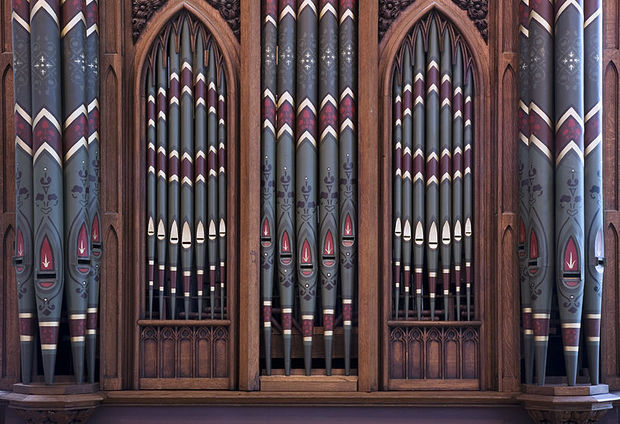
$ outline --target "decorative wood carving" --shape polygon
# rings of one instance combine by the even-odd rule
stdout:
[[[384,278],[384,287],[384,384],[387,389],[396,390],[427,389],[445,389],[476,390],[488,387],[484,376],[489,372],[489,364],[486,360],[485,339],[490,336],[486,327],[484,331],[480,321],[465,321],[466,317],[457,322],[453,314],[447,318],[454,321],[443,321],[443,312],[437,312],[442,321],[431,321],[430,315],[422,308],[422,322],[410,313],[408,321],[402,313],[394,321],[394,307],[390,288],[394,285],[390,278]],[[453,2],[447,0],[429,4],[424,8],[411,8],[406,13],[406,18],[399,21],[382,44],[380,68],[382,73],[382,89],[385,94],[392,92],[392,77],[395,67],[403,63],[400,54],[402,46],[411,46],[411,33],[420,25],[423,32],[431,18],[438,20],[441,34],[446,27],[458,42],[465,55],[464,64],[472,69],[472,78],[476,87],[472,100],[475,115],[472,168],[474,172],[474,181],[482,181],[491,176],[489,168],[477,165],[494,161],[483,133],[488,131],[483,115],[489,113],[483,100],[486,89],[486,59],[484,42],[471,26],[462,27],[447,19],[460,9]],[[491,272],[490,267],[480,265],[487,263],[492,254],[487,245],[479,242],[490,237],[487,223],[493,220],[479,205],[492,203],[489,192],[477,184],[473,184],[473,226],[476,230],[473,245],[473,274]],[[485,287],[486,278],[473,276],[472,319],[485,321],[485,315],[489,308],[488,303],[494,292]],[[391,170],[393,157],[392,140],[392,100],[390,95],[385,95],[382,124],[384,165]],[[383,275],[390,276],[392,267],[392,226],[390,220],[383,224],[384,253]],[[384,217],[392,217],[392,173],[384,171],[383,185],[382,212]],[[449,308],[454,308],[453,299],[449,299]],[[454,294],[454,285],[450,289]]]
[[[475,25],[483,39],[488,43],[488,0],[453,0],[461,9],[467,11],[468,16]],[[379,0],[379,43],[394,21],[400,16],[401,12],[414,3],[416,0]]]
[[[169,0],[133,0],[132,5],[132,32],[134,44],[137,41],[151,17],[156,12],[166,4]],[[223,19],[226,21],[238,40],[240,39],[240,0],[206,0],[211,6],[218,10]]]
[[[14,409],[17,415],[26,423],[61,424],[75,424],[86,423],[95,409],[101,404],[105,396],[99,391],[99,384],[76,384],[56,383],[52,385],[48,385],[41,383],[34,383],[29,385],[17,384],[13,385],[13,393],[4,396],[4,400],[8,402],[8,407]],[[62,380],[62,376],[56,380]]]
[[[140,389],[176,388],[225,389],[229,388],[229,365],[231,344],[227,321],[222,325],[183,325],[186,321],[177,321],[167,325],[145,324],[140,327]]]
[[[613,403],[620,399],[615,393],[610,393],[608,385],[604,384],[594,385],[584,385],[568,386],[564,384],[555,384],[546,386],[524,385],[525,393],[518,398],[528,413],[531,419],[537,424],[591,424],[598,423],[601,418],[613,408]]]
[[[477,389],[479,376],[478,359],[480,348],[480,342],[478,324],[461,326],[453,326],[449,324],[428,326],[423,325],[407,327],[396,325],[390,327],[389,341],[390,357],[389,377],[391,389],[407,388],[404,381],[411,381],[411,388],[435,388],[448,387],[453,383],[463,389],[470,388]]]
[[[38,410],[16,409],[16,414],[28,424],[77,424],[86,423],[90,417],[94,409],[90,408],[88,409],[56,410],[51,409],[47,410]]]

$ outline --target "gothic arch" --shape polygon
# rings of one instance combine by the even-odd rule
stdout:
[[[145,187],[146,151],[146,108],[147,98],[145,89],[151,50],[158,43],[162,31],[181,14],[187,14],[196,22],[202,25],[219,52],[217,60],[226,80],[226,88],[227,174],[228,178],[226,192],[227,196],[226,251],[227,258],[226,277],[231,289],[227,291],[228,319],[212,320],[179,327],[179,331],[184,329],[195,335],[196,345],[191,348],[191,357],[205,350],[201,347],[207,340],[214,343],[209,349],[214,350],[212,371],[204,372],[198,368],[190,372],[192,378],[180,374],[172,378],[150,378],[154,371],[144,372],[144,366],[149,360],[144,336],[150,328],[168,328],[158,326],[157,321],[145,320],[144,314],[146,301],[143,288],[147,287],[147,277],[143,266],[135,265],[132,270],[133,280],[131,310],[130,315],[133,320],[133,386],[143,388],[191,388],[232,389],[236,381],[236,316],[238,273],[236,266],[239,248],[237,232],[238,224],[238,148],[239,143],[238,122],[239,70],[240,64],[239,43],[232,30],[217,10],[206,2],[197,0],[167,3],[152,16],[135,45],[135,54],[129,68],[133,73],[130,79],[133,105],[133,129],[130,152],[132,168],[129,172],[133,179],[127,186],[131,192],[127,194],[130,206],[131,242],[136,264],[146,264],[144,218],[146,213],[145,194],[140,188]],[[217,331],[225,332],[226,336],[216,344],[211,338],[203,338]],[[134,324],[142,319],[140,325]]]
[[[492,305],[496,295],[495,288],[486,283],[493,278],[490,267],[480,265],[494,261],[493,232],[496,226],[494,216],[495,204],[494,187],[490,177],[493,164],[497,163],[497,151],[491,138],[491,112],[487,98],[490,92],[489,65],[489,49],[476,27],[468,17],[467,12],[462,10],[451,0],[417,1],[401,13],[384,36],[379,46],[379,83],[380,105],[379,117],[380,156],[384,165],[381,174],[381,187],[383,194],[388,201],[384,201],[381,214],[383,218],[381,228],[384,250],[382,262],[384,276],[391,276],[392,191],[392,80],[394,66],[402,45],[416,23],[432,13],[436,13],[449,23],[469,50],[475,91],[473,98],[473,113],[476,121],[473,142],[473,159],[474,221],[475,234],[473,245],[473,279],[478,285],[473,289],[476,314],[480,327],[477,333],[476,364],[479,384],[478,388],[483,390],[492,387],[495,362],[492,358],[486,358],[486,347],[492,338],[495,324],[485,316],[492,317],[493,312]],[[390,329],[395,328],[393,320],[388,326],[387,321],[391,319],[391,277],[383,279],[384,295],[384,351],[389,358]],[[390,379],[390,363],[383,363],[383,383],[385,387],[401,389],[408,387],[423,388],[427,386]],[[490,243],[480,243],[489,239]]]

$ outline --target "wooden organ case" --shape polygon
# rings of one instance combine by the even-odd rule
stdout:
[[[318,405],[449,405],[458,407],[499,405],[518,408],[524,381],[517,250],[518,206],[517,156],[519,2],[475,0],[301,0],[100,0],[101,224],[103,243],[97,381],[109,405],[202,402],[278,405],[306,402]],[[340,138],[347,117],[354,129],[354,206],[348,210],[356,234],[346,232],[347,212],[339,208],[332,243],[355,240],[352,291],[342,292],[342,276],[338,277],[333,305],[323,304],[322,279],[317,277],[313,312],[301,308],[297,290],[292,305],[283,306],[277,267],[270,288],[264,289],[265,224],[263,142],[266,127],[273,126],[276,147],[284,128],[277,112],[288,97],[281,91],[282,12],[288,4],[298,33],[316,25],[316,44],[343,46],[340,13],[350,7],[356,57],[352,74],[337,68],[333,93],[320,87],[320,70],[299,86],[300,69],[294,64],[288,75],[295,90],[291,129],[293,152],[306,126],[304,107],[314,114],[317,153],[313,163],[318,186],[324,162],[320,153],[326,121]],[[620,2],[612,0],[603,3],[603,125],[605,265],[601,335],[601,380],[613,390],[620,390],[618,280],[620,273],[617,229],[620,225],[619,137]],[[0,230],[3,251],[0,266],[0,390],[10,391],[20,377],[16,280],[12,263],[15,228],[13,89],[11,31],[0,30],[1,103],[0,148]],[[265,94],[264,35],[270,19],[274,21],[276,83],[270,96]],[[314,266],[321,273],[318,260],[333,259],[323,231],[321,192],[317,194]],[[330,37],[320,38],[324,5],[335,5]],[[5,27],[10,28],[11,2],[4,0],[0,9]],[[277,217],[270,228],[276,248],[283,243]],[[299,241],[300,276],[312,266],[303,259],[305,244]],[[321,114],[326,102],[335,104],[333,122]],[[327,363],[326,336],[332,335],[331,363]],[[286,353],[285,331],[291,334],[291,354]],[[436,128],[435,137],[419,133],[420,128]],[[354,96],[354,113],[346,116],[350,103],[346,96]],[[265,110],[273,106],[273,119],[266,125]],[[296,49],[308,39],[288,41]],[[317,66],[324,62],[316,45]],[[289,328],[282,324],[290,309]],[[312,18],[307,18],[308,7],[316,9]],[[292,224],[293,236],[304,235]],[[330,167],[344,164],[340,156]],[[354,74],[353,83],[341,77]]]

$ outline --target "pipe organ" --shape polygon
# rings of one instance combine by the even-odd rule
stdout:
[[[479,333],[476,309],[476,286],[473,277],[474,210],[473,159],[475,128],[474,105],[476,71],[470,48],[457,29],[440,14],[431,12],[413,25],[398,50],[391,75],[391,89],[392,225],[392,276],[389,330],[390,350],[390,380],[419,380],[428,382],[453,379],[476,388],[478,375]],[[430,349],[440,349],[445,353],[439,358],[427,355]]]
[[[148,318],[153,319],[154,292],[157,293],[156,319],[175,319],[178,315],[183,319],[225,319],[226,279],[226,79],[217,45],[210,35],[188,16],[182,16],[162,33],[149,55],[149,65],[146,72],[147,203],[146,232],[147,236]],[[177,306],[177,297],[184,301]]]
[[[146,280],[144,309],[141,313],[139,350],[142,354],[140,369],[141,387],[160,387],[171,382],[188,383],[194,380],[215,388],[227,387],[230,383],[230,356],[232,347],[229,338],[232,313],[227,265],[228,233],[228,101],[227,78],[223,56],[212,33],[198,20],[188,13],[181,12],[160,31],[147,54],[144,71],[145,120],[143,130],[146,153],[146,215],[143,222],[146,238]]]
[[[324,349],[318,356],[324,359],[325,374],[331,375],[335,326],[342,323],[342,331],[337,338],[343,345],[345,374],[350,375],[354,303],[356,287],[357,213],[356,59],[356,1],[283,1],[263,1],[262,93],[263,97],[261,151],[261,274],[265,369],[267,376],[272,373],[272,323],[282,338],[282,351],[284,374],[291,375],[294,333],[296,343],[301,335],[305,374],[311,375],[314,356],[313,335],[322,333]]]
[[[618,416],[620,372],[617,368],[620,278],[619,93],[620,0],[130,0],[11,0],[3,2],[0,34],[0,236],[0,421],[42,422],[108,422],[130,412],[152,421],[178,419],[177,410],[146,405],[182,405],[187,416],[281,421],[290,405],[300,423],[343,414],[352,422],[402,416],[404,406],[422,406],[411,419],[425,422],[467,413],[475,421],[556,423],[613,422]]]

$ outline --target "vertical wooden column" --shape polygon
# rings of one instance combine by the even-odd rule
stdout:
[[[241,56],[240,79],[240,147],[240,224],[239,235],[240,239],[239,272],[239,390],[259,390],[260,319],[259,312],[260,300],[260,249],[259,245],[260,223],[260,180],[260,168],[256,159],[260,156],[260,122],[261,100],[260,86],[261,44],[261,1],[243,1],[241,5]]]
[[[601,331],[601,381],[610,385],[610,390],[618,390],[620,386],[620,369],[617,358],[620,353],[620,342],[618,338],[620,315],[618,278],[620,278],[620,168],[618,164],[620,159],[620,2],[616,0],[604,0],[603,5],[603,106],[603,193],[605,256],[607,260],[603,284],[603,301]]]
[[[104,247],[101,266],[102,271],[100,279],[100,326],[99,350],[100,369],[99,380],[103,390],[118,390],[122,388],[123,364],[127,363],[124,356],[124,342],[129,334],[124,307],[132,286],[129,282],[126,263],[133,261],[132,255],[128,254],[129,242],[126,238],[125,225],[129,215],[125,199],[130,192],[125,173],[128,168],[128,145],[125,141],[129,133],[125,117],[132,103],[123,91],[123,40],[131,40],[123,36],[126,28],[127,6],[128,2],[117,0],[99,0],[100,20],[99,24],[100,34],[100,132],[102,239]]]
[[[380,206],[383,201],[379,188],[379,168],[376,163],[381,159],[378,135],[379,88],[378,83],[378,2],[374,0],[359,0],[358,40],[359,67],[358,78],[358,188],[359,244],[358,259],[358,391],[374,391],[378,389],[379,349],[379,306],[381,286],[379,276],[380,246],[379,216]]]
[[[5,164],[0,169],[0,224],[0,354],[0,389],[8,389],[18,381],[20,372],[18,318],[15,270],[12,260],[14,255],[15,221],[15,168],[14,164],[15,150],[15,138],[13,112],[14,98],[12,65],[13,61],[11,31],[11,3],[5,1],[3,13],[0,17],[4,30],[0,32],[0,70],[2,77],[0,85],[0,119],[4,124],[0,126],[0,157]]]
[[[493,303],[492,320],[498,323],[496,332],[491,335],[492,343],[498,346],[497,355],[498,369],[497,380],[490,383],[500,391],[518,391],[521,380],[520,368],[519,299],[519,275],[516,250],[518,233],[517,219],[518,213],[517,149],[518,145],[517,122],[518,105],[517,90],[518,67],[517,36],[519,18],[518,13],[518,2],[512,2],[493,2],[489,5],[491,21],[496,23],[489,26],[491,35],[489,40],[491,61],[491,92],[497,94],[491,101],[496,115],[490,132],[496,137],[497,152],[494,168],[501,178],[496,186],[498,219],[495,231],[496,241],[498,245],[495,278],[497,285]]]

